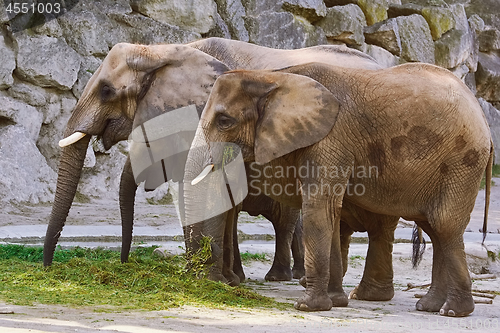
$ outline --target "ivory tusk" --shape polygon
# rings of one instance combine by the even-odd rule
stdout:
[[[213,164],[209,164],[211,165],[207,165],[203,170],[196,178],[191,181],[191,185],[193,185],[193,186],[202,181],[211,171],[214,166]]]
[[[86,134],[81,132],[76,132],[66,138],[63,139],[59,141],[59,146],[61,147],[65,147],[74,143],[78,141],[83,138]]]

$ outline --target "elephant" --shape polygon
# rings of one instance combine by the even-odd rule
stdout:
[[[470,279],[465,258],[463,235],[473,209],[483,173],[487,170],[487,185],[491,177],[493,150],[490,132],[481,108],[472,92],[448,70],[430,64],[410,63],[380,70],[352,69],[314,62],[276,70],[233,71],[218,77],[199,122],[192,148],[188,154],[185,173],[185,217],[188,222],[199,218],[201,211],[215,199],[205,186],[214,186],[221,172],[231,179],[232,163],[221,164],[221,156],[230,145],[232,160],[255,164],[262,168],[268,168],[269,181],[283,192],[270,193],[272,199],[302,208],[305,252],[306,288],[304,295],[295,302],[294,308],[304,311],[330,310],[334,306],[345,306],[349,303],[342,287],[342,256],[340,242],[340,217],[345,204],[352,205],[382,217],[398,216],[415,222],[430,236],[433,247],[432,283],[428,293],[417,302],[416,310],[437,312],[445,316],[466,316],[474,310]],[[252,185],[264,189],[266,184],[258,182]],[[214,168],[201,176],[200,171]],[[487,217],[487,197],[485,213]]]
[[[60,162],[55,198],[44,244],[44,265],[51,265],[55,247],[73,200],[81,172],[86,149],[90,135],[100,135],[106,149],[129,137],[132,129],[157,116],[188,104],[195,104],[200,114],[215,78],[226,70],[238,68],[273,68],[315,60],[333,63],[340,63],[344,66],[378,69],[379,65],[370,57],[358,51],[341,46],[319,46],[297,50],[276,50],[241,42],[214,38],[209,38],[184,45],[159,45],[147,46],[122,43],[115,45],[88,83],[68,123],[61,143],[63,147]],[[270,280],[285,280],[291,278],[289,249],[293,230],[287,220],[297,220],[298,212],[263,198],[255,198],[254,204],[249,200],[244,201],[242,208],[254,214],[262,213],[274,223],[278,242],[274,264],[266,278]],[[132,170],[131,162],[127,159],[121,176],[120,191],[120,205],[122,221],[122,262],[127,260],[132,237],[134,203],[137,186]],[[293,276],[298,277],[304,274],[302,243],[295,238],[292,248],[295,261]],[[233,280],[235,275],[243,280],[244,276],[236,245],[234,255],[234,268],[229,264],[225,269],[227,277]],[[233,221],[228,224],[227,243],[231,244],[230,227],[234,238],[236,229]],[[238,214],[231,214],[234,221]]]

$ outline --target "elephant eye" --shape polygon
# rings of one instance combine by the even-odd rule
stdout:
[[[105,102],[110,100],[115,94],[115,89],[112,87],[106,84],[105,84],[101,86],[100,94],[101,100]]]
[[[222,130],[225,130],[233,126],[236,122],[237,121],[233,118],[227,115],[223,114],[219,114],[217,117],[217,119],[216,124],[217,122],[217,127]]]

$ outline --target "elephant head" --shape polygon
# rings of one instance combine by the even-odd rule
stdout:
[[[101,136],[106,149],[120,141],[128,138],[134,128],[161,114],[193,103],[198,110],[202,109],[215,80],[219,75],[227,70],[226,66],[212,57],[200,51],[184,45],[156,45],[150,46],[121,43],[114,46],[87,84],[69,120],[64,134],[65,138],[59,142],[62,149],[59,167],[56,192],[44,245],[44,265],[51,265],[56,244],[63,227],[76,192],[90,135]],[[134,178],[123,174],[121,186],[128,189],[137,187]]]

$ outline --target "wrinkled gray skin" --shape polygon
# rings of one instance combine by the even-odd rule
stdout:
[[[372,59],[361,53],[344,47],[330,46],[321,46],[295,51],[275,50],[235,41],[212,38],[185,45],[142,46],[118,43],[110,52],[101,66],[88,83],[67,125],[64,137],[78,131],[89,135],[62,150],[56,193],[44,247],[44,265],[50,265],[57,240],[63,227],[77,187],[90,134],[102,136],[105,147],[109,148],[120,140],[127,139],[133,127],[165,112],[194,103],[201,112],[215,78],[227,69],[244,68],[279,68],[293,64],[315,60],[341,64],[348,67],[379,68]],[[294,227],[289,221],[297,221],[300,230],[299,211],[282,206],[265,197],[245,201],[242,208],[253,214],[262,214],[273,222],[277,237],[276,261],[265,279],[272,280],[287,280],[291,278],[289,249]],[[132,173],[130,162],[128,159],[121,177],[120,202],[123,230],[122,261],[126,261],[131,244],[133,223],[133,205],[137,186]],[[235,222],[238,212],[227,212],[231,217],[226,224],[225,233],[214,244],[225,249],[224,271],[231,281],[236,275],[235,283],[244,278],[236,242],[234,256],[231,244],[236,236]],[[302,245],[296,236],[292,246],[295,264],[293,274],[297,278],[304,274]],[[216,260],[215,270],[222,267],[222,257]],[[193,247],[194,242],[187,240],[187,244]],[[233,269],[232,260],[236,260]],[[199,224],[197,228],[204,229]]]
[[[304,232],[306,283],[306,292],[295,304],[296,309],[307,311],[329,310],[333,306],[346,306],[348,301],[342,287],[341,219],[345,209],[352,205],[381,218],[380,222],[391,221],[395,216],[415,221],[431,238],[433,246],[432,285],[427,294],[416,303],[417,310],[435,312],[448,316],[466,316],[474,310],[470,279],[465,258],[463,235],[473,209],[482,176],[486,169],[488,187],[490,182],[493,150],[489,128],[476,98],[465,85],[450,72],[437,66],[413,63],[376,71],[342,68],[319,63],[310,63],[276,71],[238,71],[225,74],[219,77],[202,114],[194,142],[230,142],[239,144],[245,162],[284,170],[305,168],[308,172],[271,179],[281,186],[299,184],[301,191],[289,191],[292,195],[270,196],[275,200],[302,209]],[[218,163],[218,152],[211,147],[204,150],[190,149],[186,163],[185,182],[191,182],[208,163]],[[197,187],[209,182],[212,174],[207,174],[206,179],[185,190],[186,221],[199,215],[200,199],[196,194]],[[347,190],[349,185],[362,185],[364,195],[351,195]],[[359,176],[359,168],[377,167],[374,176]],[[328,172],[317,172],[311,166],[323,166]],[[486,198],[485,220],[490,199]],[[348,172],[330,172],[340,168]]]

